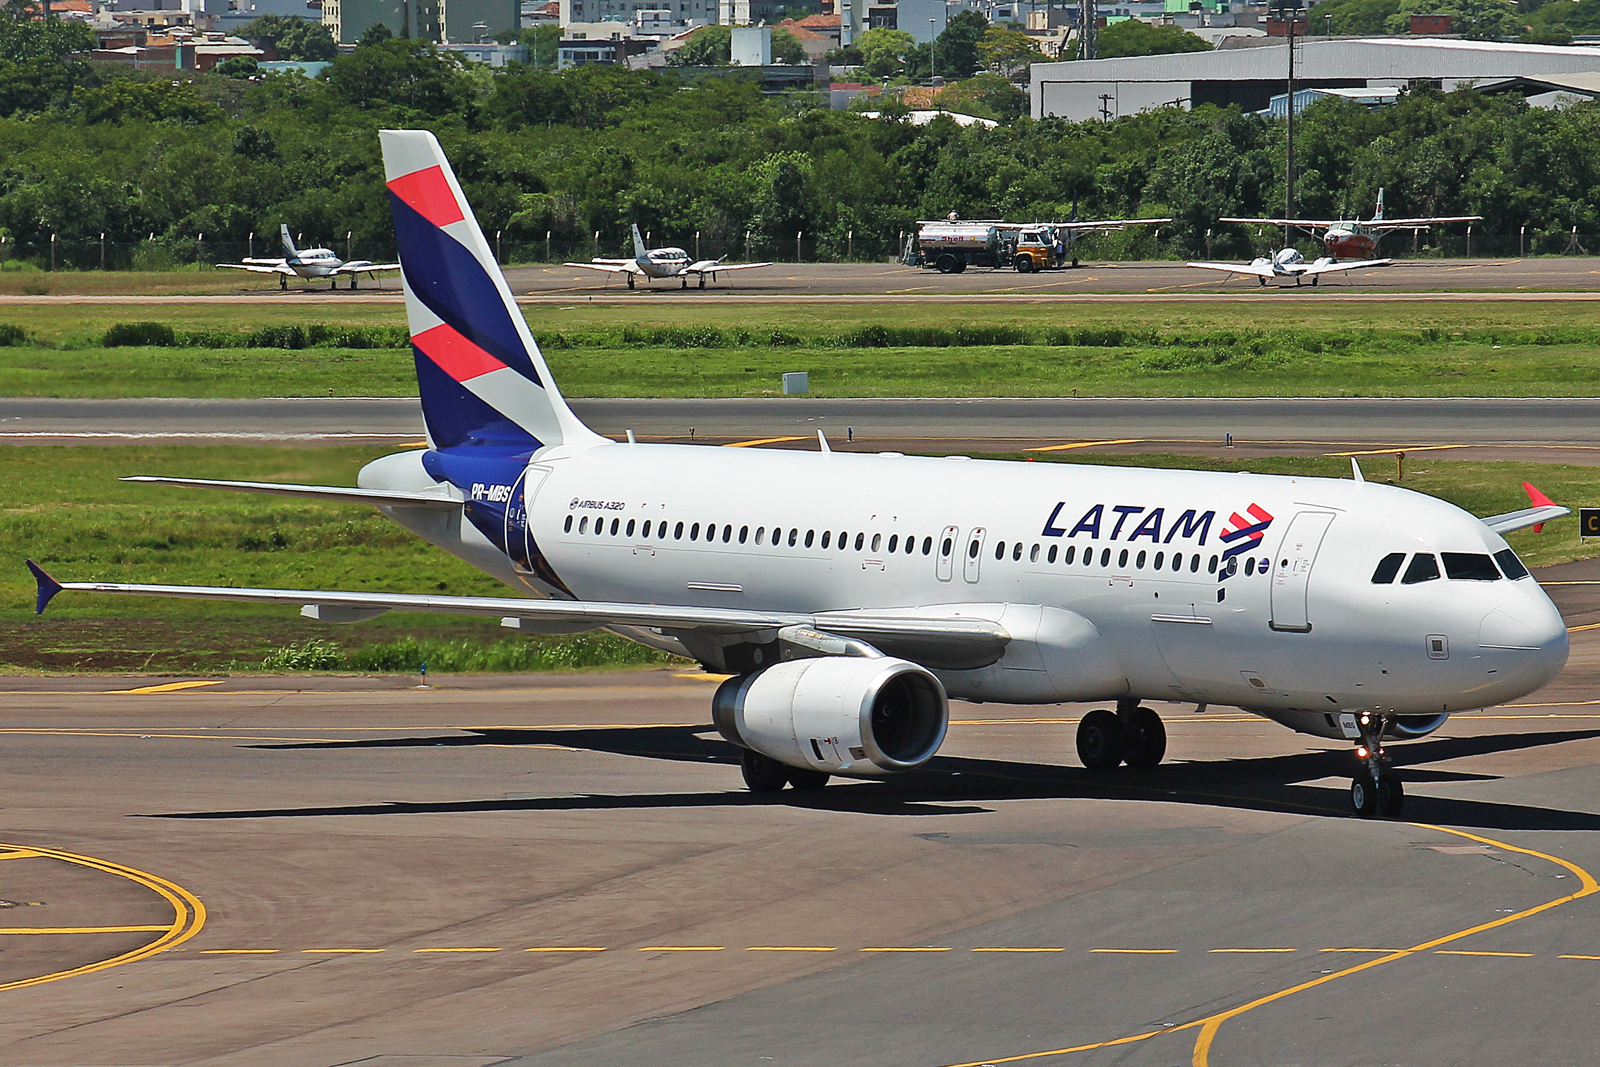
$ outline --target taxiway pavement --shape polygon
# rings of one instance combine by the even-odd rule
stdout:
[[[1229,455],[1442,453],[1460,459],[1501,459],[1589,464],[1600,461],[1600,399],[1343,399],[863,399],[573,399],[576,413],[601,433],[620,439],[631,429],[643,441],[815,449],[819,428],[838,450],[930,452],[1168,452]],[[0,442],[19,444],[160,442],[183,443],[420,443],[423,438],[421,411],[416,399],[108,399],[0,398]]]
[[[1600,632],[1578,629],[1568,672],[1550,688],[1513,706],[1456,718],[1438,735],[1394,748],[1408,779],[1407,821],[1361,821],[1345,815],[1349,752],[1229,710],[1158,704],[1170,731],[1169,763],[1154,770],[1091,776],[1070,756],[1080,707],[957,706],[945,751],[926,770],[878,784],[832,784],[820,794],[758,801],[740,788],[734,753],[706,724],[713,679],[664,671],[570,677],[437,678],[429,690],[406,678],[10,678],[0,681],[0,776],[7,810],[0,845],[0,1062],[34,1065],[600,1065],[808,1067],[827,1062],[906,1067],[996,1063],[1176,1064],[1581,1063],[1593,1058],[1592,1009],[1600,983]],[[1574,627],[1600,616],[1594,584],[1551,585]],[[1573,564],[1547,581],[1592,583],[1600,568]]]

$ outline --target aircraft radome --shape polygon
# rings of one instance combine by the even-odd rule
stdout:
[[[1159,764],[1166,748],[1162,720],[1144,701],[1234,705],[1304,733],[1356,743],[1351,802],[1362,815],[1399,812],[1404,794],[1383,743],[1432,733],[1452,714],[1499,704],[1540,689],[1563,669],[1568,645],[1562,618],[1501,535],[1568,513],[1550,502],[1484,520],[1423,494],[1360,480],[835,453],[763,450],[611,442],[582,425],[562,398],[435,138],[426,131],[380,133],[429,446],[368,463],[353,489],[147,476],[155,483],[365,502],[522,594],[493,598],[278,589],[57,582],[33,563],[40,612],[62,590],[301,605],[301,614],[328,622],[358,622],[392,609],[488,616],[525,633],[565,633],[604,628],[732,675],[717,691],[711,712],[721,734],[743,750],[744,779],[754,791],[820,787],[832,776],[872,778],[916,768],[941,748],[951,698],[1028,704],[1105,701],[1083,718],[1076,740],[1082,762],[1099,771]]]

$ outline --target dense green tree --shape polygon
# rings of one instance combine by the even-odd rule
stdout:
[[[1157,26],[1138,19],[1128,19],[1109,25],[1099,33],[1099,54],[1101,58],[1109,58],[1184,53],[1211,50],[1211,46],[1203,39],[1177,26]]]
[[[275,39],[279,59],[299,61],[332,61],[338,52],[330,30],[321,23],[293,16],[265,15],[253,20],[237,32],[246,38],[269,37]]]

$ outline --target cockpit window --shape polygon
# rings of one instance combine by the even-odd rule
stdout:
[[[1452,580],[1481,581],[1493,581],[1500,580],[1500,572],[1487,554],[1442,552],[1441,555],[1447,577]]]
[[[1405,559],[1405,553],[1390,553],[1382,558],[1378,564],[1371,578],[1372,584],[1392,584],[1398,573]]]
[[[1440,575],[1436,558],[1432,554],[1421,553],[1414,555],[1401,580],[1403,584],[1415,584],[1438,579]]]
[[[1515,580],[1528,576],[1529,572],[1516,555],[1512,549],[1508,548],[1495,553],[1493,558],[1498,562],[1502,571],[1508,579]]]

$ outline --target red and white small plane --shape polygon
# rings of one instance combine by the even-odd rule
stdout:
[[[726,264],[719,259],[692,261],[684,249],[673,247],[647,249],[638,225],[634,224],[632,233],[636,256],[631,259],[610,259],[596,258],[587,263],[570,262],[563,265],[626,275],[627,287],[633,290],[637,278],[642,276],[647,280],[678,278],[682,288],[687,288],[687,281],[692,276],[698,276],[698,287],[704,290],[707,276],[713,279],[720,272],[772,266],[770,262]]]
[[[1384,192],[1380,187],[1374,216],[1370,221],[1339,220],[1244,218],[1224,217],[1217,221],[1225,223],[1297,227],[1319,236],[1329,257],[1336,259],[1366,259],[1374,256],[1380,239],[1387,233],[1399,230],[1421,231],[1438,224],[1481,221],[1482,216],[1472,215],[1385,219],[1384,214]]]

